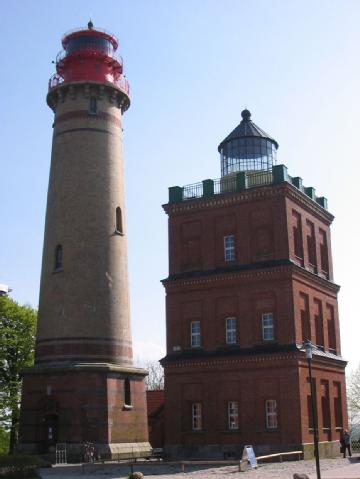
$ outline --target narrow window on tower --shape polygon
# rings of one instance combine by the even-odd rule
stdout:
[[[125,378],[124,383],[124,406],[127,407],[131,407],[132,403],[131,402],[131,386],[129,378]]]
[[[224,236],[224,260],[228,262],[229,261],[234,261],[235,259],[235,236],[233,235],[227,235],[229,236]]]
[[[336,334],[335,319],[335,315],[334,306],[330,304],[326,304],[327,318],[328,340],[328,345],[329,351],[335,354],[336,354]]]
[[[262,337],[264,341],[270,341],[274,340],[274,326],[273,313],[266,313],[262,314]]]
[[[308,260],[310,269],[315,273],[317,272],[317,265],[316,248],[315,233],[315,229],[314,225],[311,221],[307,220],[306,219],[307,233],[307,240]]]
[[[199,402],[195,402],[197,403],[192,403],[192,428],[195,432],[196,431],[202,430],[202,404]]]
[[[193,348],[200,347],[201,345],[201,336],[200,321],[192,321],[191,324],[191,347]]]
[[[340,382],[333,382],[333,383],[335,391],[333,402],[334,401],[335,424],[335,428],[338,430],[342,429],[343,425],[342,405],[341,384]]]
[[[237,340],[237,329],[236,318],[226,318],[226,343],[229,344],[236,344]]]
[[[267,429],[275,429],[278,427],[277,414],[277,401],[273,399],[270,399],[265,401],[266,426]]]
[[[295,259],[297,259],[300,265],[303,266],[303,247],[302,232],[301,215],[293,209],[292,213],[293,219],[293,235],[294,249],[294,253]]]
[[[300,302],[301,306],[300,313],[301,324],[302,336],[302,340],[305,341],[307,339],[311,339],[310,316],[309,301],[309,297],[307,294],[300,292]]]
[[[117,207],[116,210],[116,233],[122,235],[124,234],[123,231],[122,212],[120,207]]]
[[[328,249],[327,238],[326,231],[325,231],[321,229],[319,230],[320,236],[320,258],[321,268],[321,272],[327,279],[329,276],[329,268]]]
[[[321,408],[322,424],[323,430],[328,433],[330,432],[331,422],[330,417],[331,419],[330,408],[329,383],[329,381],[325,380],[321,380],[320,384],[321,396]]]
[[[239,428],[238,413],[238,402],[236,401],[229,401],[228,404],[228,428],[231,430],[236,430]]]
[[[97,99],[95,97],[91,97],[90,100],[89,109],[89,113],[93,114],[97,114]]]
[[[315,313],[314,317],[315,323],[316,344],[320,349],[324,350],[324,332],[323,317],[322,304],[321,300],[314,298]]]
[[[62,269],[63,251],[62,247],[60,244],[56,246],[55,250],[54,267],[54,271],[59,271]]]

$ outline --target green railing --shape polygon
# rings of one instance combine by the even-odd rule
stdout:
[[[293,185],[325,209],[327,209],[327,199],[324,197],[317,197],[313,187],[307,187],[303,186],[301,177],[291,177],[287,172],[287,167],[284,165],[274,165],[271,170],[247,171],[243,171],[228,175],[214,180],[208,179],[201,182],[188,185],[182,187],[176,186],[169,188],[169,203],[174,203],[219,195],[240,192],[244,190],[256,187],[287,182]]]

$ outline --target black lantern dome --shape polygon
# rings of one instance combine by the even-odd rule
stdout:
[[[221,159],[221,175],[224,176],[241,171],[248,171],[271,170],[272,166],[276,164],[276,151],[278,148],[278,143],[252,121],[250,111],[246,109],[241,112],[242,120],[240,123],[219,145],[218,149]]]

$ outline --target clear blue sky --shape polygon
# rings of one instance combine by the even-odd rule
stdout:
[[[131,85],[132,106],[124,118],[128,236],[133,335],[137,356],[159,358],[164,350],[165,336],[164,292],[159,280],[167,276],[167,218],[160,206],[167,201],[167,188],[221,176],[217,145],[239,123],[241,110],[246,106],[251,110],[253,120],[279,142],[278,162],[288,165],[290,175],[303,177],[305,185],[315,187],[318,195],[328,197],[330,210],[336,217],[332,231],[335,279],[342,287],[339,298],[343,354],[354,368],[360,361],[359,335],[360,331],[357,306],[359,257],[358,186],[360,86],[359,50],[360,40],[360,2],[356,0],[321,1],[165,0],[103,0],[21,1],[2,3],[1,82],[0,134],[1,138],[0,201],[1,206],[0,253],[0,281],[13,287],[12,298],[37,307],[47,186],[50,162],[52,113],[45,103],[48,79],[54,71],[52,61],[61,47],[60,40],[63,33],[72,28],[85,26],[90,16],[95,25],[112,31],[119,37],[126,73]]]

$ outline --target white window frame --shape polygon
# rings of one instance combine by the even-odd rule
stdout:
[[[262,337],[264,341],[272,341],[275,339],[274,328],[274,320],[273,313],[263,313],[262,316]]]
[[[198,402],[194,402],[196,403],[192,403],[192,430],[197,431],[203,430],[202,429],[202,403]]]
[[[278,418],[277,407],[277,401],[274,399],[269,399],[265,401],[265,408],[266,424],[266,428],[269,429],[277,429],[278,427],[278,423],[277,416]]]
[[[226,344],[236,344],[237,342],[237,319],[234,317],[229,317],[225,319],[226,342]]]
[[[195,320],[197,321],[192,321],[190,325],[191,332],[191,347],[194,348],[201,347],[201,325],[199,320]]]
[[[235,430],[239,429],[239,413],[238,402],[236,401],[229,401],[228,404],[228,429],[231,430]]]
[[[228,236],[224,236],[224,261],[228,262],[236,260],[235,259],[235,235],[226,235]]]

